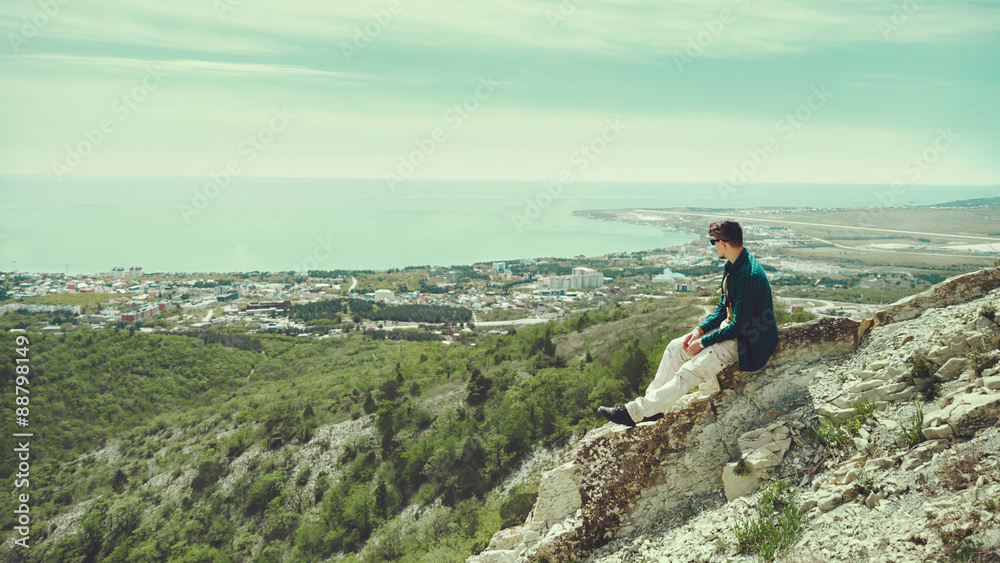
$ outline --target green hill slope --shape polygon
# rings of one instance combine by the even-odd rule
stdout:
[[[340,338],[318,340],[269,335],[194,333],[188,336],[81,330],[64,336],[30,335],[31,460],[31,549],[24,551],[5,542],[0,555],[6,561],[314,561],[363,555],[366,560],[460,561],[482,548],[498,529],[521,522],[534,501],[530,483],[503,496],[497,489],[535,447],[557,445],[604,422],[593,414],[597,405],[620,403],[648,384],[666,341],[688,330],[704,313],[699,299],[677,298],[601,309],[562,322],[532,327],[507,336],[463,332],[468,345],[378,340],[356,331]],[[13,381],[14,334],[0,333],[3,381]],[[14,528],[14,496],[2,499],[3,530]],[[17,469],[12,458],[5,455],[0,476],[10,480]],[[7,384],[0,400],[14,405],[14,389]],[[15,446],[9,437],[1,438],[6,452]]]

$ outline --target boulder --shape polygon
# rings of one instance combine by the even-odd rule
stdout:
[[[737,461],[726,465],[722,474],[722,478],[723,488],[728,501],[732,501],[736,499],[751,493],[758,489],[760,482],[760,473],[755,469],[751,467],[749,474],[742,476],[736,474]]]
[[[947,438],[953,435],[954,431],[951,426],[947,424],[929,427],[923,429],[922,432],[924,437],[929,440],[934,440]]]
[[[580,482],[577,465],[568,463],[554,469],[543,474],[539,489],[538,497],[533,513],[533,521],[543,522],[547,526],[551,526],[571,515],[581,506],[580,487]]]
[[[662,419],[653,424],[643,424],[633,428],[605,426],[588,434],[576,448],[572,461],[556,470],[556,474],[548,476],[542,482],[559,475],[560,486],[541,486],[531,520],[543,520],[551,527],[535,548],[537,556],[554,561],[563,561],[604,544],[619,531],[637,506],[644,492],[664,482],[666,469],[695,462],[682,454],[693,444],[692,435],[708,426],[714,416],[710,401],[704,400],[691,404],[679,411],[668,411]],[[689,491],[708,488],[709,484],[688,483],[685,488]]]
[[[951,404],[940,415],[954,431],[957,436],[968,437],[974,435],[977,430],[997,423],[1000,418],[1000,394],[989,394],[975,395],[969,394],[961,395]]]

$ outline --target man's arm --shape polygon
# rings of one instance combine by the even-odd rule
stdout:
[[[732,322],[722,329],[707,335],[701,339],[701,346],[706,347],[730,339],[735,339],[739,334],[741,323],[745,322],[747,316],[752,316],[752,301],[759,298],[760,282],[747,273],[739,276],[731,290],[733,297],[733,308],[734,314]]]
[[[723,319],[727,317],[727,313],[725,303],[725,296],[722,294],[714,312],[711,314],[690,333],[685,338],[683,345],[683,349],[693,356],[698,354],[708,344],[704,344],[702,340],[703,335],[721,325]]]

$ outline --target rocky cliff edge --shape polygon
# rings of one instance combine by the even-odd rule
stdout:
[[[733,523],[748,513],[759,484],[777,476],[799,484],[797,501],[811,523],[795,548],[823,561],[864,561],[878,549],[878,561],[921,561],[948,548],[949,537],[982,535],[978,547],[989,550],[997,542],[996,505],[1000,498],[1000,378],[996,368],[1000,330],[991,312],[1000,302],[1000,267],[947,279],[926,292],[893,303],[865,322],[828,318],[781,328],[778,348],[765,368],[748,374],[730,368],[718,377],[718,386],[684,396],[661,420],[631,428],[610,424],[590,432],[576,445],[570,461],[543,474],[536,503],[525,524],[498,532],[485,552],[470,558],[468,563],[591,560],[710,561],[741,560],[730,548]],[[869,423],[836,448],[806,436],[823,419],[846,421],[855,415],[854,406],[865,401],[876,409]],[[916,399],[934,393],[941,397],[921,407],[923,421],[918,423]],[[944,517],[957,532],[950,536],[933,519]],[[965,482],[954,474],[964,462],[971,474]],[[879,525],[894,513],[893,526]],[[907,424],[918,424],[906,439]]]

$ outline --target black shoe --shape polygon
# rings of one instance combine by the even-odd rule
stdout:
[[[631,427],[635,427],[635,422],[633,421],[624,405],[611,408],[602,406],[600,406],[597,412],[611,422],[624,425]]]
[[[641,422],[654,422],[663,418],[664,417],[664,413],[657,413],[657,414],[650,416],[644,418]]]

